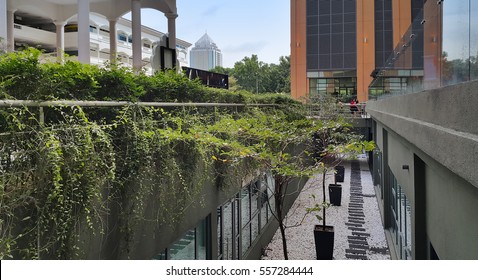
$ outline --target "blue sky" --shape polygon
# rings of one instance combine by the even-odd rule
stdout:
[[[223,52],[224,67],[233,67],[234,63],[241,60],[246,56],[257,54],[260,60],[269,63],[278,63],[280,56],[290,55],[290,0],[207,0],[203,1],[193,0],[177,0],[177,7],[179,16],[177,20],[177,37],[193,44],[207,31],[209,35]],[[162,13],[149,9],[142,9],[142,24],[167,33],[167,22]]]

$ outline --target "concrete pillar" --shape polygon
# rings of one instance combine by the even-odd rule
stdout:
[[[172,49],[176,49],[176,18],[179,16],[176,14],[172,13],[169,13],[165,14],[168,20],[168,29],[169,45],[168,47]]]
[[[57,57],[59,61],[63,61],[64,57],[64,49],[65,45],[64,40],[64,28],[66,24],[66,22],[60,21],[55,21],[54,23],[56,27],[56,47]]]
[[[111,20],[110,18],[109,22],[110,40],[109,39],[110,47],[110,62],[114,62],[116,61],[117,47],[117,26],[116,28],[117,19],[116,19]]]
[[[7,7],[6,0],[0,0],[0,21],[1,19],[0,26],[0,36],[1,40],[0,41],[0,45],[1,47],[5,46],[7,39]]]
[[[14,36],[14,14],[16,10],[11,10],[7,11],[7,51],[9,52],[13,52],[14,50],[15,43]]]
[[[142,51],[141,32],[142,34],[141,25],[141,0],[132,0],[132,40],[133,62],[133,67],[136,71],[140,71],[142,67]]]
[[[78,8],[78,62],[90,64],[90,32],[89,28],[90,22],[90,15],[89,17],[90,9],[90,5],[89,0],[77,0]]]

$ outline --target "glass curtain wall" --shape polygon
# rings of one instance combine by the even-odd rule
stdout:
[[[356,95],[356,65],[357,61],[356,38],[356,0],[307,0],[307,75],[309,79],[310,101],[314,103],[320,101],[320,98],[326,94],[333,94],[345,96],[349,96]]]
[[[384,55],[388,53],[384,45],[384,50],[376,55],[376,63],[377,67],[371,75],[375,78],[369,86],[369,98],[374,98],[386,94],[396,94],[421,91],[423,88],[422,84],[423,76],[423,61],[424,57],[423,50],[424,43],[423,38],[424,31],[423,10],[417,11],[417,3],[422,2],[418,0],[413,1],[415,9],[409,12],[415,16],[409,28],[400,41],[393,49],[385,59]],[[389,32],[385,31],[381,32],[376,31],[377,40],[382,40],[387,39],[389,43],[393,41],[393,32]],[[388,21],[383,19],[383,24],[377,20],[376,24],[386,27],[392,24]],[[383,14],[392,13],[386,7],[387,0],[383,4],[384,9]],[[380,51],[381,46],[377,46],[377,50]]]
[[[243,189],[232,199],[217,209],[218,217],[217,229],[218,237],[218,259],[228,260],[241,259],[259,236],[269,221],[273,218],[271,210],[274,206],[273,197],[274,181],[271,174],[266,174]]]
[[[415,17],[411,27],[394,50],[393,54],[389,57],[384,68],[379,70],[375,71],[373,81],[369,87],[369,98],[375,98],[385,94],[397,94],[417,92],[474,80],[478,80],[478,0],[454,0],[452,1],[425,1],[422,11],[417,13],[418,9],[415,5],[412,13]],[[401,81],[399,85],[387,77],[399,78],[409,74],[405,83]],[[411,61],[411,67],[403,67]],[[402,72],[409,69],[410,73]]]
[[[478,2],[475,0],[455,0],[453,1],[443,1],[443,45],[442,64],[443,62],[441,77],[442,86],[450,85],[477,79],[478,75],[477,57],[478,53],[478,18]]]
[[[206,218],[196,227],[188,231],[178,240],[154,258],[162,260],[203,260],[211,258],[211,243],[216,241],[218,259],[227,260],[235,260],[242,259],[253,244],[263,231],[267,224],[273,219],[273,210],[275,206],[273,194],[275,185],[274,180],[271,173],[265,173],[256,180],[244,188],[228,201],[216,209],[217,219],[217,228],[215,229],[217,233],[217,240],[211,241],[211,237],[208,230],[211,226],[210,217]]]

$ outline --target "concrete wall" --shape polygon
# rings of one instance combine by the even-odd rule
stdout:
[[[390,189],[389,179],[392,174],[387,174],[386,164],[403,189],[411,204],[412,216],[412,253],[414,259],[428,259],[433,257],[431,251],[432,247],[440,259],[478,259],[478,220],[475,216],[478,212],[478,136],[478,114],[476,108],[478,100],[478,82],[472,82],[421,93],[392,97],[377,101],[368,101],[367,111],[376,123],[375,138],[378,146],[383,154],[384,200],[380,201],[385,227],[390,227],[389,193]]]
[[[179,239],[189,230],[197,227],[200,222],[209,217],[208,231],[210,240],[211,259],[217,259],[217,208],[231,199],[244,187],[255,181],[262,173],[252,171],[245,161],[244,166],[237,166],[228,170],[223,186],[218,186],[216,179],[216,171],[210,169],[208,178],[204,183],[201,191],[189,205],[180,219],[173,222],[159,223],[157,218],[165,213],[158,201],[157,197],[164,194],[156,187],[150,187],[155,190],[141,201],[143,205],[140,219],[134,215],[124,216],[132,204],[139,202],[126,196],[108,202],[110,211],[104,214],[103,221],[104,235],[93,235],[85,225],[78,244],[84,253],[79,259],[122,259],[145,260],[154,258]],[[243,252],[243,259],[260,259],[263,250],[270,242],[278,227],[277,221],[272,218],[253,242],[247,252]],[[289,185],[284,205],[288,211],[308,179],[294,179]],[[174,210],[176,201],[172,201],[167,207],[169,211]],[[198,166],[196,172],[207,172],[203,167]],[[128,187],[134,189],[134,184]],[[109,196],[105,193],[105,197]]]

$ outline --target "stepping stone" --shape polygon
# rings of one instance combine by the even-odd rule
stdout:
[[[349,215],[351,214],[360,215],[364,217],[365,216],[363,211],[349,211],[351,210],[348,211]]]
[[[350,213],[349,211],[349,216],[354,217],[365,217],[365,215],[360,213]]]
[[[361,250],[367,250],[369,249],[368,245],[363,245],[353,244],[349,244],[350,249]]]
[[[367,239],[367,237],[363,236],[348,236],[348,239],[351,240],[366,241]]]
[[[358,255],[346,254],[346,258],[351,259],[367,260],[368,259],[367,257],[362,255]]]
[[[363,228],[353,227],[348,227],[348,229],[354,231],[359,231],[364,232],[367,230]]]
[[[366,255],[366,250],[358,250],[350,249],[346,249],[345,252],[351,254],[357,254]]]
[[[345,225],[355,227],[361,227],[364,225],[362,224],[356,223],[352,223],[348,222],[348,224],[346,221]]]
[[[351,223],[358,224],[362,224],[362,225],[366,223],[364,221],[351,219],[349,217],[348,222]]]
[[[370,237],[370,234],[366,233],[358,232],[352,232],[352,235],[363,237]]]
[[[351,203],[349,203],[349,207],[355,207],[353,206],[358,207],[359,207],[363,208],[363,204]]]
[[[358,216],[351,216],[349,215],[348,219],[351,220],[359,220],[364,221],[364,217]]]
[[[368,242],[367,241],[357,240],[349,239],[348,242],[350,244],[359,245],[368,246]]]

